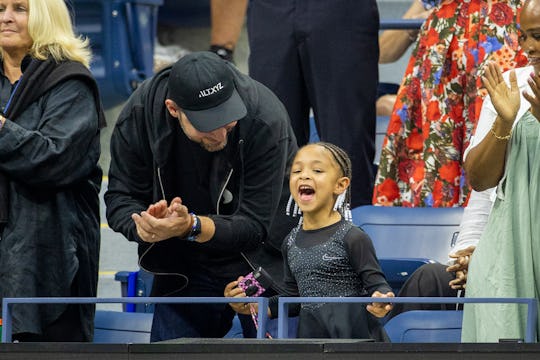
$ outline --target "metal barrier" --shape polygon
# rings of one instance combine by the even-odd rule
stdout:
[[[44,297],[40,298],[4,298],[2,308],[2,318],[3,322],[2,331],[2,343],[12,342],[12,326],[11,305],[16,304],[56,304],[61,303],[70,304],[115,303],[194,303],[204,304],[238,302],[245,303],[247,298],[202,297],[148,297],[94,298],[83,297],[79,298],[67,297],[51,297],[49,298]],[[259,311],[257,319],[258,323],[257,338],[264,338],[267,320],[267,311]],[[257,298],[249,298],[250,303],[257,303],[260,309],[265,309],[268,307],[268,298],[262,297]]]
[[[393,29],[391,30],[402,29],[404,30],[409,29],[419,29],[425,21],[422,19],[390,19],[386,20],[382,19],[380,21],[380,30],[388,30]]]
[[[278,338],[283,339],[288,337],[288,305],[292,303],[364,303],[383,302],[402,303],[454,303],[458,304],[473,303],[510,303],[527,305],[527,321],[525,333],[525,342],[531,343],[535,341],[538,312],[538,300],[534,298],[467,298],[445,297],[401,297],[389,298],[353,297],[280,297],[278,304],[279,313],[278,320]],[[3,298],[2,315],[3,322],[2,333],[2,342],[12,342],[12,329],[11,304],[50,304],[61,303],[70,304],[115,303],[216,303],[246,302],[257,303],[260,309],[268,309],[268,298],[263,297],[253,298],[197,297],[134,297],[128,298],[124,297],[118,298],[59,298]],[[257,319],[258,323],[257,338],[261,339],[265,337],[267,318],[267,311],[259,311]]]
[[[458,304],[463,303],[514,303],[527,305],[527,318],[525,342],[535,342],[536,334],[536,327],[538,318],[538,300],[534,298],[468,298],[446,297],[406,297],[384,298],[360,297],[280,297],[278,304],[278,338],[287,338],[288,334],[288,329],[287,325],[288,319],[288,304],[295,303],[366,303],[381,302],[404,303],[421,303],[425,304],[436,303],[454,303]]]

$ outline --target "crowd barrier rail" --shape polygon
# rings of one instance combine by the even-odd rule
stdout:
[[[380,30],[398,30],[419,29],[425,21],[422,19],[380,19]]]
[[[538,311],[538,301],[534,298],[469,298],[447,297],[406,297],[384,298],[358,297],[280,297],[278,303],[278,339],[287,338],[288,334],[288,305],[298,303],[362,303],[385,302],[398,303],[441,304],[454,303],[458,304],[473,303],[496,303],[527,304],[527,320],[525,332],[525,342],[530,343],[535,342]]]
[[[4,298],[2,306],[2,343],[10,343],[12,340],[12,323],[11,306],[15,304],[56,304],[60,303],[69,304],[82,304],[127,303],[165,303],[170,304],[175,303],[212,304],[238,302],[242,303],[246,303],[246,298],[205,297],[133,297],[105,298],[83,297],[78,298],[70,297],[34,297],[30,298]],[[258,323],[257,338],[265,338],[267,318],[267,312],[263,311],[258,313],[257,321]],[[260,308],[266,309],[268,306],[268,298],[262,297],[248,299],[253,303],[257,303]]]
[[[280,297],[278,304],[279,311],[278,320],[278,339],[286,339],[288,335],[288,305],[295,303],[365,303],[381,302],[404,303],[432,304],[441,303],[454,303],[459,304],[476,303],[523,304],[527,305],[527,317],[524,342],[535,343],[538,312],[538,300],[534,298],[468,298],[446,297],[401,297],[389,298],[353,297]],[[63,297],[41,298],[4,298],[2,308],[3,325],[2,330],[2,343],[8,343],[12,341],[12,325],[11,306],[15,304],[55,304],[59,303],[70,304],[135,303],[188,303],[209,304],[238,302],[245,303],[247,299],[252,303],[257,303],[260,309],[266,309],[268,305],[268,298],[263,297],[253,298],[199,297],[150,297],[128,298],[124,297],[116,298],[99,298],[87,297],[81,298]],[[257,318],[258,323],[257,338],[261,339],[265,338],[267,315],[267,311],[259,311]]]

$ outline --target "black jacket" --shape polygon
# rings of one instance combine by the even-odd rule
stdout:
[[[8,218],[0,239],[0,297],[61,297],[65,296],[92,297],[97,295],[97,288],[100,240],[99,193],[102,175],[98,162],[100,154],[100,127],[104,119],[95,81],[88,70],[79,64],[64,62],[58,64],[34,60],[25,71],[15,92],[6,77],[0,75],[0,102],[4,110],[9,98],[13,94],[11,106],[7,112],[8,118],[0,132],[0,172],[6,176],[9,199]],[[42,328],[52,323],[66,308],[67,304],[45,305],[15,305],[13,311],[13,332],[41,333]],[[83,305],[79,307],[84,334],[89,342],[93,338],[94,305]]]
[[[179,189],[174,178],[184,170],[174,169],[176,162],[173,156],[183,156],[182,149],[175,148],[175,137],[179,136],[179,122],[168,113],[164,104],[167,94],[167,84],[170,68],[166,68],[141,85],[130,98],[120,115],[111,139],[111,163],[109,173],[109,185],[105,197],[108,221],[111,228],[125,235],[129,240],[139,242],[139,257],[141,267],[153,273],[183,274],[189,277],[189,273],[203,271],[214,277],[231,280],[249,270],[246,261],[240,256],[240,252],[256,252],[263,242],[272,244],[278,253],[283,239],[292,226],[292,221],[282,226],[280,221],[274,222],[275,232],[270,230],[279,205],[285,203],[288,196],[288,167],[297,149],[296,143],[285,108],[273,93],[263,85],[242,74],[231,65],[236,87],[247,108],[247,116],[239,121],[229,136],[228,144],[224,150],[212,154],[212,164],[209,182],[210,196],[215,208],[211,217],[216,227],[215,236],[203,245],[174,238],[150,245],[139,239],[131,214],[146,210],[149,205],[161,199],[169,201],[187,189]],[[233,210],[223,214],[220,208],[222,192],[226,187],[233,194]],[[154,287],[154,295],[162,295],[181,287],[182,281],[157,291]]]

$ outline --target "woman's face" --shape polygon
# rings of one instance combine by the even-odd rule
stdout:
[[[0,0],[0,46],[6,54],[14,54],[20,52],[25,54],[32,45],[32,40],[28,32],[28,23],[29,11],[28,0]]]
[[[539,2],[533,2],[524,7],[520,16],[520,44],[522,48],[526,53],[528,57],[530,65],[534,67],[536,73],[540,73],[540,7]]]

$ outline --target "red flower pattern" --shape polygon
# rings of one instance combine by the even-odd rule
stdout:
[[[501,26],[506,26],[510,24],[515,21],[514,12],[506,3],[497,3],[492,5],[492,10],[489,15],[489,17],[496,25]]]
[[[454,0],[445,0],[432,12],[423,25],[419,39],[411,55],[397,99],[384,142],[374,190],[373,202],[377,205],[404,206],[463,206],[467,201],[470,190],[463,178],[464,174],[461,163],[462,156],[478,118],[481,105],[486,93],[481,81],[484,65],[489,61],[497,61],[504,70],[526,65],[527,61],[518,44],[517,19],[523,0],[472,0],[468,1]],[[487,52],[492,47],[495,51]]]
[[[396,183],[396,182],[391,179],[387,179],[377,186],[378,187],[377,191],[378,195],[381,199],[379,199],[379,202],[393,202],[399,195],[399,189]]]

